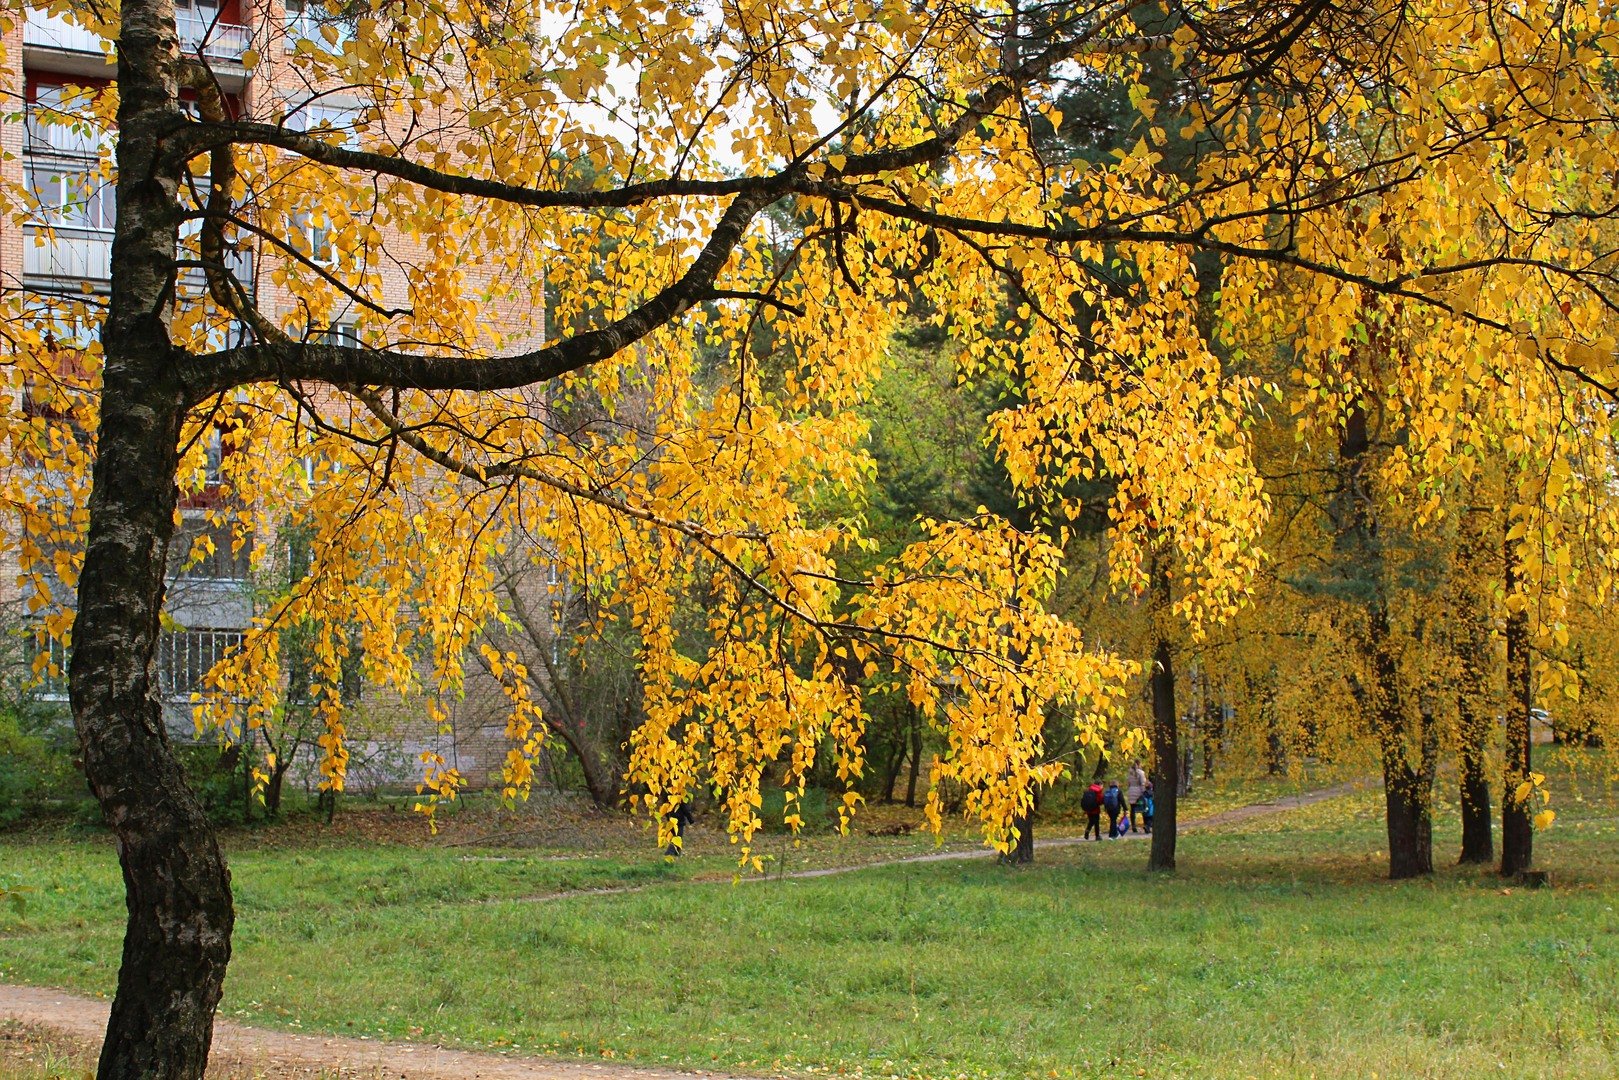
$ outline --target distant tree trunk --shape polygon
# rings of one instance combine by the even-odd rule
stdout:
[[[1266,763],[1268,775],[1273,777],[1285,774],[1287,769],[1287,762],[1285,744],[1279,731],[1274,724],[1267,735]]]
[[[1505,623],[1507,696],[1504,781],[1502,809],[1502,854],[1500,870],[1503,876],[1514,876],[1532,867],[1533,835],[1529,803],[1516,797],[1517,787],[1528,780],[1532,767],[1532,743],[1531,710],[1533,706],[1532,662],[1527,608],[1512,604],[1519,585],[1518,557],[1510,540],[1505,543],[1505,581],[1508,612]]]
[[[897,786],[899,774],[904,762],[906,754],[905,746],[901,742],[889,756],[883,767],[883,793],[880,800],[886,804],[891,804],[895,802],[895,790]]]
[[[271,770],[266,783],[265,794],[266,815],[272,819],[278,817],[283,795],[285,776],[290,766],[290,762],[284,762],[279,759]]]
[[[1173,656],[1168,638],[1160,635],[1155,648],[1151,678],[1154,755],[1153,769],[1154,815],[1148,868],[1154,870],[1172,870],[1176,868],[1177,801],[1180,767],[1180,753],[1177,742],[1177,718]]]
[[[574,729],[573,725],[583,726],[576,714],[570,711],[563,713],[559,719],[546,719],[546,730],[557,736],[566,746],[578,764],[593,805],[604,810],[617,806],[622,776],[614,767],[600,758],[593,743]]]
[[[1463,698],[1458,703],[1461,718],[1460,791],[1462,835],[1460,862],[1466,864],[1480,864],[1492,862],[1494,857],[1489,786],[1485,768],[1486,743],[1490,729],[1488,714],[1477,707],[1478,703]]]
[[[582,744],[575,749],[592,803],[599,809],[607,810],[617,805],[620,788],[620,775],[609,765],[598,758],[592,747]]]
[[[1214,780],[1217,748],[1223,735],[1224,723],[1224,704],[1211,697],[1205,703],[1202,737],[1203,758],[1202,769],[1202,778],[1206,780]]]
[[[1282,775],[1286,770],[1286,746],[1277,709],[1276,671],[1273,664],[1271,671],[1261,679],[1255,679],[1251,671],[1244,671],[1243,678],[1245,697],[1249,708],[1253,709],[1265,733],[1263,755],[1267,775],[1274,776]]]
[[[915,807],[923,748],[923,726],[920,712],[912,705],[910,727],[910,767],[905,802],[906,807]]]
[[[1380,599],[1369,606],[1369,642],[1373,680],[1371,712],[1381,744],[1389,851],[1389,877],[1399,880],[1433,873],[1432,852],[1431,789],[1435,763],[1434,724],[1425,717],[1414,722],[1421,727],[1415,731],[1399,686],[1397,666],[1391,650],[1391,629]]]
[[[1018,837],[1013,849],[1002,857],[1002,861],[1010,865],[1031,865],[1034,861],[1034,832],[1033,807],[1029,811],[1014,818],[1013,825],[1018,831]]]
[[[1011,851],[1002,856],[1002,861],[1011,865],[1031,865],[1034,861],[1034,816],[1037,806],[1038,786],[1031,783],[1027,793],[1028,800],[1027,808],[1013,819],[1013,826],[1017,833],[1017,838]],[[1008,658],[1013,664],[1021,665],[1026,657],[1023,649],[1014,645],[1008,652]],[[1038,708],[1039,704],[1019,694],[1019,707],[1032,710]],[[1017,603],[1014,597],[1013,603],[1014,609]]]
[[[1385,794],[1389,848],[1389,876],[1393,881],[1432,874],[1432,831],[1430,813],[1416,769],[1396,763],[1394,756],[1385,753],[1384,764]]]
[[[1488,864],[1494,859],[1489,786],[1485,763],[1492,730],[1482,667],[1487,642],[1475,611],[1464,614],[1470,631],[1458,639],[1463,646],[1460,660],[1462,685],[1457,696],[1460,741],[1459,766],[1459,787],[1462,834],[1459,862],[1465,864]]]
[[[1365,620],[1357,638],[1365,675],[1348,677],[1360,713],[1375,731],[1380,744],[1384,780],[1390,879],[1401,879],[1432,874],[1431,788],[1436,758],[1435,725],[1406,702],[1400,681],[1389,614],[1383,537],[1374,510],[1374,494],[1367,481],[1371,446],[1370,420],[1366,402],[1355,402],[1345,417],[1338,450],[1341,485],[1334,504],[1334,545],[1345,571],[1362,580],[1368,595],[1360,604]]]

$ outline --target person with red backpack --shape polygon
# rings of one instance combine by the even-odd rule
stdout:
[[[1102,807],[1103,789],[1100,782],[1092,782],[1082,794],[1080,805],[1086,816],[1087,822],[1083,839],[1094,837],[1098,842],[1102,839],[1099,822]]]

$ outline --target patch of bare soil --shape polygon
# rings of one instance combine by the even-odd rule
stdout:
[[[209,1070],[210,1080],[674,1080],[723,1077],[729,1074],[642,1069],[613,1064],[564,1062],[454,1050],[433,1045],[287,1033],[251,1028],[220,1019],[216,1024]],[[76,1080],[94,1069],[96,1052],[107,1021],[108,1003],[52,990],[0,985],[0,1061],[0,1076],[44,1080]]]

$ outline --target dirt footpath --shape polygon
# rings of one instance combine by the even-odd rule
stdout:
[[[702,1077],[720,1080],[732,1074],[701,1072],[675,1072],[605,1064],[565,1062],[453,1050],[431,1045],[333,1036],[304,1035],[247,1027],[222,1019],[216,1021],[209,1075],[226,1080],[291,1080],[305,1077],[326,1080],[676,1080]],[[10,1061],[50,1061],[56,1069],[68,1064],[61,1059],[71,1054],[73,1066],[91,1066],[108,1019],[109,1003],[45,989],[0,984],[0,1016],[21,1025],[0,1029],[0,1075],[9,1075]]]

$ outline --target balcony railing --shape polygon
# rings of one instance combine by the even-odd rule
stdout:
[[[76,280],[94,282],[110,282],[113,230],[56,226],[47,230],[34,227],[24,229],[24,273],[27,277]]]
[[[31,226],[24,229],[24,275],[29,278],[88,282],[101,285],[110,282],[113,230],[58,225],[53,227]],[[250,252],[234,251],[227,256],[226,264],[232,273],[251,294],[253,288],[253,262]],[[206,278],[202,269],[192,266],[180,270],[180,282],[190,291],[200,294],[206,288]]]
[[[66,51],[99,54],[107,53],[105,39],[82,26],[72,22],[62,16],[48,13],[30,8],[27,12],[24,33],[24,44],[58,49]]]
[[[94,158],[99,156],[101,149],[111,141],[110,133],[83,122],[74,123],[61,111],[31,105],[27,107],[25,119],[26,140],[25,149],[29,154],[84,158]]]
[[[194,55],[199,52],[210,59],[238,62],[250,44],[250,32],[246,26],[214,20],[212,16],[195,11],[179,10],[177,14],[177,31],[182,51]],[[23,44],[75,52],[102,55],[107,53],[105,40],[99,35],[58,15],[53,15],[30,8],[27,13]]]
[[[203,56],[213,59],[240,62],[242,55],[250,47],[250,33],[246,26],[216,20],[211,16],[194,11],[178,10],[177,14],[177,31],[182,51],[191,54],[201,52]]]

